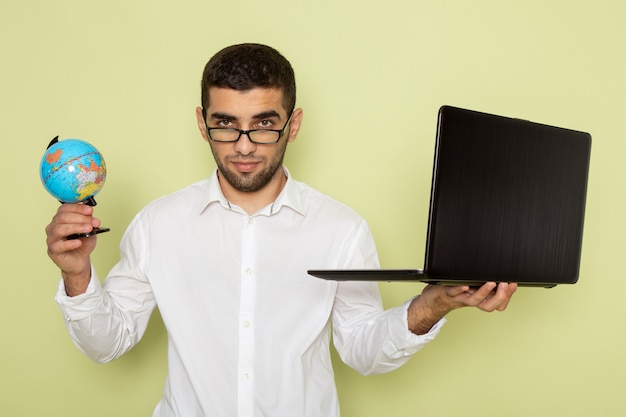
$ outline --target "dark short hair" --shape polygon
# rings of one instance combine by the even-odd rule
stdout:
[[[283,91],[283,105],[289,115],[295,107],[296,95],[295,75],[292,67],[288,60],[275,49],[265,45],[250,43],[228,46],[218,52],[209,60],[204,69],[201,86],[201,98],[202,106],[205,112],[209,104],[209,91],[210,87],[227,88],[242,91],[246,91],[256,88],[275,88]]]

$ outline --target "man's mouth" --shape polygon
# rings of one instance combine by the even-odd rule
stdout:
[[[255,170],[259,163],[260,162],[250,161],[231,161],[231,162],[239,172],[251,172]]]

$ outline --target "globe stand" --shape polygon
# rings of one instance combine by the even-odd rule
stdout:
[[[77,234],[73,234],[66,237],[67,240],[72,240],[81,238],[85,238],[110,231],[110,228],[106,228],[94,227],[90,232]],[[92,195],[82,202],[82,203],[92,207],[98,205]]]

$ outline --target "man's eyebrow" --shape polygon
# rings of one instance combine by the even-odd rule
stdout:
[[[210,118],[216,120],[222,120],[237,121],[238,117],[230,114],[218,112],[214,112],[209,115]],[[279,113],[274,110],[269,110],[253,115],[252,119],[264,119],[276,117],[281,118]]]
[[[257,114],[252,117],[255,119],[264,119],[276,117],[281,118],[279,113],[274,110],[269,110]]]
[[[235,116],[224,113],[215,112],[211,114],[208,116],[212,119],[225,120],[233,121],[237,120],[237,117]]]

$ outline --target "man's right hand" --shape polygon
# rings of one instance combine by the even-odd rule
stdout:
[[[60,268],[64,281],[66,292],[69,297],[85,293],[91,277],[91,270],[90,255],[96,246],[97,236],[78,239],[65,239],[70,235],[90,232],[95,227],[99,227],[101,221],[93,216],[93,207],[83,204],[62,204],[57,211],[51,222],[46,228],[48,255],[56,265]]]

